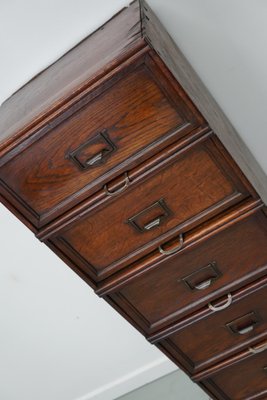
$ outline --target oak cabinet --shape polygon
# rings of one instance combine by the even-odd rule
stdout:
[[[240,400],[264,399],[267,395],[267,312],[266,308],[267,250],[267,226],[266,219],[267,179],[250,153],[241,143],[233,128],[146,3],[135,1],[12,96],[0,107],[0,200],[51,249],[102,297],[179,366],[214,399]]]

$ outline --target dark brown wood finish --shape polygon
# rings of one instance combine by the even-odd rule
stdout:
[[[266,298],[267,276],[267,212],[262,201],[267,202],[267,178],[222,112],[146,3],[135,1],[17,92],[0,107],[0,200],[52,250],[114,308],[204,389],[212,398],[222,400],[267,399],[266,368],[267,318]],[[229,306],[218,313],[213,310],[226,304]],[[263,352],[255,356],[250,348]]]
[[[214,393],[215,398],[226,400],[234,399],[232,400],[265,400],[267,397],[267,351],[258,354],[252,355],[248,358],[243,359],[231,366],[215,374],[208,379],[203,381],[202,384],[212,393]],[[217,393],[221,397],[216,397]]]
[[[218,312],[208,312],[204,317],[199,320],[197,314],[195,316],[195,321],[180,329],[159,343],[161,347],[163,347],[168,351],[180,362],[184,365],[191,374],[196,372],[220,361],[247,347],[252,346],[266,336],[267,328],[267,302],[262,301],[267,298],[267,277],[259,281],[257,285],[253,284],[245,290],[240,290],[232,295],[232,302],[230,306],[225,309]]]
[[[145,179],[119,196],[111,197],[105,206],[89,209],[86,216],[73,223],[62,231],[57,233],[53,241],[65,254],[81,261],[85,270],[97,281],[106,277],[139,257],[144,255],[166,241],[174,235],[191,229],[210,217],[239,202],[249,196],[247,190],[229,168],[223,155],[219,151],[213,138],[206,135],[158,164]],[[156,220],[160,224],[150,227]]]
[[[98,191],[77,205],[76,207],[61,215],[55,220],[40,229],[37,236],[40,240],[44,240],[55,235],[60,230],[68,226],[72,223],[86,215],[94,208],[107,203],[111,201],[111,199],[117,197],[122,193],[137,185],[156,168],[158,168],[158,164],[164,162],[165,158],[171,156],[177,152],[201,138],[203,135],[211,133],[208,127],[200,127],[168,147],[154,155],[144,162],[131,169],[129,167],[127,171],[108,182]],[[242,179],[243,184],[250,193],[251,190],[251,186],[247,185],[247,181]],[[253,198],[257,198],[257,195],[252,193]]]
[[[136,277],[141,275],[159,263],[165,260],[165,256],[160,253],[158,249],[147,256],[142,258],[131,264],[117,273],[112,274],[109,278],[96,282],[92,278],[86,271],[83,263],[73,257],[69,258],[56,244],[56,240],[52,241],[45,238],[45,244],[53,250],[65,263],[82,277],[89,285],[95,289],[98,295],[103,296],[112,292],[116,291]],[[255,213],[255,211],[262,208],[262,203],[258,200],[249,200],[240,205],[233,207],[228,211],[223,214],[223,217],[220,215],[202,224],[200,228],[194,229],[186,234],[183,249],[180,250],[181,253],[186,250],[190,250],[200,243],[207,240],[215,234],[220,232],[230,227],[239,221]],[[144,333],[139,326],[135,324],[131,318],[121,309],[107,296],[104,298],[113,305],[112,306],[120,311],[125,318],[133,322],[135,327]],[[172,241],[177,246],[177,237]],[[75,215],[74,220],[78,217]],[[262,272],[264,273],[264,267]]]
[[[176,320],[217,298],[224,296],[236,286],[241,287],[249,280],[253,280],[257,274],[267,273],[267,228],[266,219],[261,211],[253,215],[244,219],[210,238],[192,249],[181,251],[174,255],[169,256],[164,260],[154,264],[149,270],[145,271],[139,276],[127,282],[116,292],[110,295],[113,301],[126,311],[148,335],[166,326]],[[183,279],[192,273],[196,274],[195,280],[191,280],[193,285],[201,284],[215,275],[209,269],[203,272],[203,268],[213,263],[220,274],[205,290],[192,290]]]
[[[199,244],[207,240],[217,234],[232,226],[239,221],[255,213],[257,210],[262,209],[263,206],[260,200],[248,199],[235,206],[228,209],[223,213],[210,219],[194,229],[187,232],[183,237],[183,246],[179,251],[179,255],[185,251],[189,251]],[[106,279],[99,282],[96,293],[101,296],[105,295],[118,290],[126,284],[130,282],[137,277],[148,271],[160,263],[166,261],[166,255],[161,253],[158,248],[146,257],[143,257],[122,270],[121,272],[117,273]],[[179,241],[179,237],[176,236],[162,246],[171,250],[175,250]]]
[[[0,178],[6,191],[14,193],[24,208],[32,211],[31,222],[37,226],[41,226],[102,187],[104,183],[123,172],[127,163],[128,169],[159,151],[161,147],[182,137],[205,122],[187,99],[185,94],[173,80],[158,58],[149,53],[133,63],[114,78],[108,81],[87,96],[80,105],[76,104],[72,111],[60,117],[60,123],[54,123],[55,127],[40,138],[37,131],[35,142],[33,136],[31,145],[1,168]]]
[[[58,111],[62,114],[62,110],[77,101],[81,94],[92,88],[95,83],[117,72],[122,63],[145,46],[141,29],[139,4],[136,0],[131,6],[124,9],[84,40],[28,83],[5,102],[0,109],[0,153],[1,157],[36,131],[39,127],[55,117]],[[20,146],[17,151],[21,150]]]

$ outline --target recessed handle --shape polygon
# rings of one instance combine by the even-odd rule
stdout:
[[[253,354],[258,354],[265,351],[266,349],[267,351],[267,342],[264,342],[264,343],[260,345],[261,346],[254,348],[256,347],[249,347],[249,351]]]
[[[207,288],[211,285],[212,281],[212,279],[208,279],[204,281],[196,285],[195,284],[195,289],[199,290],[203,290]]]
[[[144,233],[150,231],[155,228],[160,226],[173,214],[162,197],[154,203],[144,209],[133,216],[127,219],[127,223],[131,225],[138,233]]]
[[[231,305],[232,301],[232,295],[230,294],[227,295],[227,299],[226,303],[221,306],[214,306],[210,303],[208,303],[208,306],[211,311],[217,312],[223,310],[227,308]]]
[[[92,137],[82,144],[76,149],[66,155],[79,169],[84,170],[102,165],[116,150],[116,146],[111,140],[106,129],[102,131],[97,133]]]
[[[160,245],[158,248],[161,254],[166,255],[170,255],[175,253],[182,249],[184,242],[183,234],[180,234],[179,237],[179,245],[176,247],[170,250],[164,250],[162,246]]]
[[[225,325],[229,330],[232,334],[244,335],[249,333],[253,331],[256,326],[261,322],[261,318],[259,314],[257,312],[253,311],[241,316],[230,322]]]
[[[107,184],[104,185],[104,190],[107,196],[115,196],[125,191],[128,187],[130,183],[130,181],[127,171],[124,175],[124,182],[123,186],[118,189],[114,191],[110,191],[108,188]]]
[[[182,281],[189,290],[194,291],[199,291],[204,290],[208,288],[218,279],[222,276],[222,274],[218,268],[216,261],[213,261],[208,264],[202,267],[197,269],[188,275],[181,278],[179,281]]]

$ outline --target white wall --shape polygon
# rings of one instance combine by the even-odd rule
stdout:
[[[262,167],[267,174],[267,158],[266,154],[267,138],[266,132],[267,120],[267,53],[266,49],[267,37],[267,2],[263,0],[225,0],[221,1],[211,0],[147,0],[203,81],[235,127]]]
[[[112,400],[177,368],[148,342],[107,304],[96,296],[88,286],[47,248],[36,239],[30,231],[4,208],[0,204],[0,233],[1,253],[0,288],[0,400],[7,400]]]
[[[23,0],[0,0],[0,52],[1,56],[0,71],[0,104],[33,77],[56,60],[71,48],[104,23],[122,8],[129,5],[130,0],[77,0],[73,1],[67,0]]]
[[[140,388],[122,397],[117,400],[207,400],[208,398],[207,394],[203,391],[195,384],[193,384],[187,376],[180,370],[172,373]]]

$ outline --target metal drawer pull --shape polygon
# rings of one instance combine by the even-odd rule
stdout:
[[[164,250],[161,245],[158,248],[161,254],[165,255],[169,255],[173,254],[177,252],[182,248],[184,243],[183,234],[180,234],[179,237],[179,245],[175,248],[171,250]]]
[[[145,233],[149,231],[162,225],[172,214],[164,199],[161,198],[155,202],[144,209],[140,211],[136,214],[127,219],[126,223],[128,223],[132,227],[139,233]]]
[[[232,301],[232,295],[230,294],[227,295],[227,300],[225,304],[221,306],[214,307],[211,303],[208,303],[208,305],[209,309],[215,312],[217,312],[223,310],[227,308],[231,305]]]
[[[239,329],[237,332],[238,334],[243,335],[250,332],[254,330],[254,324],[251,325],[242,329]]]
[[[130,184],[130,180],[128,176],[128,175],[127,171],[124,175],[124,179],[125,179],[124,185],[120,188],[116,190],[113,192],[109,190],[107,184],[105,184],[104,188],[106,195],[111,196],[115,196],[125,191],[129,185]]]
[[[88,165],[92,166],[96,163],[100,162],[102,160],[104,152],[102,151],[96,155],[92,158],[86,161],[86,165]]]
[[[219,270],[215,261],[213,261],[203,267],[202,267],[198,269],[186,276],[182,277],[179,281],[183,282],[185,284],[186,288],[190,290],[191,291],[196,291],[203,290],[208,288],[219,279],[222,275],[222,274]]]
[[[238,335],[244,335],[251,332],[259,325],[261,321],[261,318],[256,311],[252,311],[235,319],[230,322],[226,323],[225,326],[229,330],[231,334]]]
[[[155,227],[160,225],[161,219],[162,218],[158,218],[149,223],[144,226],[145,231],[146,230],[149,230]]]
[[[262,344],[259,348],[249,347],[249,351],[253,354],[258,354],[266,350],[267,350],[267,342],[266,342]]]
[[[212,279],[207,279],[209,280],[206,280],[196,285],[195,284],[195,289],[199,290],[203,290],[207,288],[211,285],[212,281]]]
[[[73,151],[67,154],[66,153],[66,158],[70,159],[79,169],[83,170],[87,170],[94,167],[101,166],[117,149],[115,145],[111,140],[106,129],[105,129],[97,133]]]

